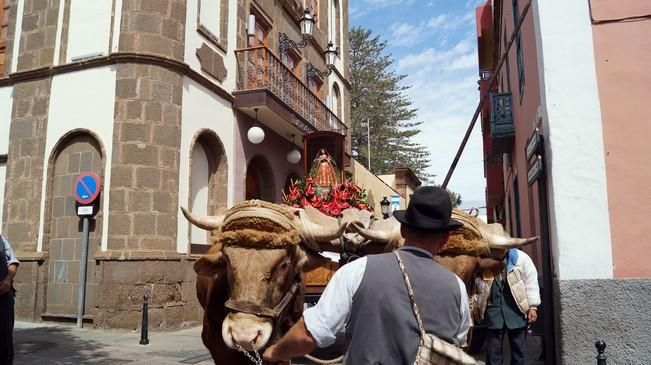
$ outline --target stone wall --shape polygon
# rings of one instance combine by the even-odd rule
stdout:
[[[9,135],[10,141],[8,152],[7,170],[5,190],[5,217],[3,231],[10,239],[15,250],[29,252],[35,252],[37,243],[40,212],[40,203],[42,196],[42,183],[45,148],[45,140],[47,125],[51,79],[47,78],[19,83],[14,86],[13,105]]]
[[[612,279],[610,280],[580,280],[562,281],[558,283],[560,303],[560,329],[561,349],[560,354],[562,363],[568,365],[595,364],[596,351],[594,344],[599,338],[607,343],[606,353],[610,364],[651,364],[651,332],[649,326],[651,319],[649,308],[651,301],[651,279]]]
[[[22,71],[49,66],[52,65],[56,37],[59,2],[58,0],[25,0],[24,7],[24,15],[22,21],[22,32],[18,57],[17,70]]]
[[[176,251],[176,235],[178,200],[179,156],[181,116],[182,76],[163,67],[137,64],[122,64],[117,66],[117,75],[112,165],[112,179],[110,189],[109,250]]]
[[[97,314],[94,319],[94,326],[104,328],[127,328],[135,330],[140,327],[144,294],[149,295],[149,328],[153,330],[177,329],[200,324],[203,317],[203,312],[197,299],[195,290],[196,276],[192,267],[193,262],[186,259],[179,259],[169,260],[126,261],[114,260],[102,261],[98,304],[96,310]]]
[[[16,318],[22,320],[37,321],[41,320],[40,314],[45,312],[47,280],[47,266],[43,260],[27,259],[23,257],[21,260],[21,264],[15,279],[14,285],[16,289],[16,295],[15,314]]]
[[[124,0],[123,4],[119,46],[120,52],[133,52],[153,54],[181,61],[184,57],[184,45],[186,10],[186,0]]]

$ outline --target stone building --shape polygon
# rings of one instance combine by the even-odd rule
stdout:
[[[91,222],[86,292],[85,319],[97,327],[137,328],[144,293],[150,295],[150,323],[152,328],[177,328],[202,318],[195,296],[192,263],[205,250],[210,239],[205,231],[193,229],[182,216],[178,206],[187,206],[198,214],[213,214],[248,197],[279,201],[288,178],[303,175],[306,156],[293,165],[286,156],[291,147],[303,152],[303,137],[320,131],[346,136],[349,116],[348,47],[347,0],[0,0],[0,228],[10,239],[22,264],[17,277],[17,317],[26,321],[75,319],[80,266],[81,230],[72,193],[73,180],[83,171],[93,171],[104,180],[98,213]],[[292,48],[280,53],[280,38],[302,41],[299,21],[306,6],[315,20],[314,29],[304,48]],[[265,134],[263,142],[253,145],[246,135],[257,119]],[[324,55],[330,40],[339,53],[327,68]],[[343,155],[349,156],[350,146],[342,145]]]

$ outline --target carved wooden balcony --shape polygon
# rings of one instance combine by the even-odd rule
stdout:
[[[347,127],[288,67],[283,64],[279,58],[264,46],[235,50],[238,64],[237,89],[233,94],[235,97],[234,106],[239,110],[253,116],[252,109],[257,108],[259,112],[259,121],[281,134],[295,133],[308,134],[321,131],[331,131],[343,135],[347,135]]]

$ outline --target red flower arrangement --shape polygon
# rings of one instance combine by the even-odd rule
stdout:
[[[288,192],[283,192],[283,202],[284,204],[298,208],[309,206],[316,208],[324,214],[334,217],[340,217],[343,210],[352,207],[364,210],[373,210],[367,204],[367,192],[362,188],[354,184],[347,182],[333,185],[329,191],[323,191],[320,187],[315,184],[313,176],[309,176],[304,179],[292,180]]]

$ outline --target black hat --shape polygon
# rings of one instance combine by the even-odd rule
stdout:
[[[452,206],[450,195],[445,189],[433,186],[425,186],[417,189],[413,194],[406,210],[396,210],[393,214],[398,221],[412,228],[424,230],[429,230],[435,233],[442,232],[447,232],[461,227],[463,224],[451,218]]]

